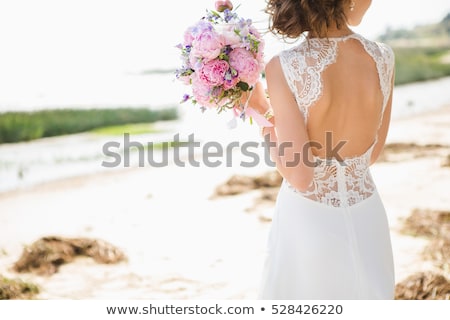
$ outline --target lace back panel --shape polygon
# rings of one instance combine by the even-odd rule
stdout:
[[[321,96],[323,86],[321,74],[330,65],[336,62],[339,41],[345,41],[349,39],[355,39],[361,42],[365,50],[375,61],[379,77],[380,87],[383,97],[383,104],[378,129],[381,125],[384,112],[392,89],[391,81],[393,73],[394,55],[391,49],[387,45],[370,41],[357,34],[353,34],[341,38],[319,39],[311,39],[303,42],[298,46],[280,53],[280,62],[286,79],[306,122],[308,121],[309,109]],[[336,207],[344,207],[351,206],[371,196],[376,189],[369,170],[370,161],[373,148],[377,140],[375,136],[375,141],[367,151],[360,156],[345,158],[342,163],[335,159],[322,159],[315,156],[316,164],[314,171],[314,177],[308,189],[304,192],[296,191],[287,181],[283,181],[295,191],[312,200]]]

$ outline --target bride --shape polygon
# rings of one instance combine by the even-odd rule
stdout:
[[[394,274],[392,250],[386,213],[368,167],[376,161],[384,145],[390,121],[394,72],[394,58],[392,50],[384,44],[373,42],[352,31],[349,26],[358,25],[371,4],[371,0],[268,0],[266,11],[270,16],[270,28],[272,32],[288,38],[306,37],[300,44],[273,57],[266,66],[267,87],[270,101],[266,98],[262,85],[258,83],[249,104],[267,117],[275,126],[262,128],[263,135],[272,142],[271,156],[284,180],[279,192],[269,238],[259,298],[264,299],[394,299]]]

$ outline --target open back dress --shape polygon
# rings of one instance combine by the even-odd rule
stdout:
[[[369,170],[372,152],[377,140],[376,136],[372,145],[362,155],[341,159],[315,157],[314,177],[308,189],[303,192],[296,190],[284,179],[279,192],[268,240],[267,251],[259,295],[259,299],[319,299],[330,300],[353,299],[394,299],[394,269],[391,243],[388,222],[385,210]],[[299,108],[307,122],[310,109],[320,99],[323,88],[322,73],[337,60],[340,42],[358,41],[375,63],[379,79],[379,85],[383,98],[379,128],[391,93],[394,58],[392,50],[386,45],[368,40],[360,35],[354,33],[347,36],[338,38],[311,38],[295,47],[280,53],[279,58],[287,82],[297,102]]]

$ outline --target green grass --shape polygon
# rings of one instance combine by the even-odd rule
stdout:
[[[0,143],[5,143],[26,141],[45,137],[49,137],[84,132],[104,127],[140,123],[140,124],[160,121],[177,119],[178,116],[176,108],[157,110],[151,110],[147,108],[116,108],[112,109],[64,109],[46,110],[31,112],[12,112],[0,113]],[[111,129],[111,132],[118,132],[118,129]]]
[[[101,135],[121,135],[125,133],[129,133],[130,135],[134,135],[152,133],[159,133],[164,131],[153,128],[152,124],[146,123],[138,123],[136,124],[129,124],[103,127],[91,130],[90,132]]]
[[[414,47],[410,48],[394,48],[396,59],[396,78],[395,83],[396,85],[429,80],[436,79],[447,76],[450,76],[450,64],[442,62],[442,58],[450,53],[450,48],[430,47]]]

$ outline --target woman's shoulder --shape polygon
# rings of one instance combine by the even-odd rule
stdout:
[[[277,69],[281,67],[280,59],[280,55],[283,53],[281,52],[273,56],[266,62],[265,67],[266,71],[268,70],[266,69],[272,70]]]
[[[279,51],[268,60],[265,66],[266,68],[273,69],[281,68],[283,64],[295,58],[301,57],[302,56],[299,51],[301,51],[302,44],[298,44],[294,46],[290,46],[290,47]]]
[[[380,42],[376,42],[380,48],[381,51],[387,62],[394,62],[395,58],[395,54],[392,48],[392,47],[385,43]]]
[[[305,54],[302,48],[302,44],[301,44],[280,51],[269,59],[265,67],[266,73],[279,74],[280,70],[281,71],[290,78],[296,79],[299,74],[303,73],[306,68],[305,58]]]
[[[376,49],[380,55],[384,58],[385,62],[388,63],[393,62],[395,58],[395,55],[393,50],[390,45],[387,44],[376,40],[370,40],[360,35],[357,36],[363,39],[361,40],[371,44],[371,47],[376,48]]]

